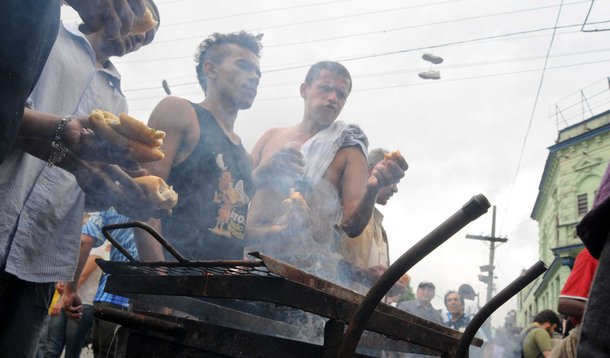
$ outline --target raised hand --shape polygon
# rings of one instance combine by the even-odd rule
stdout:
[[[66,0],[67,3],[77,11],[84,23],[79,29],[84,33],[89,34],[97,31],[103,28],[107,37],[111,39],[118,37],[120,35],[126,35],[131,31],[135,17],[139,17],[143,15],[146,9],[144,0]]]
[[[405,173],[408,168],[408,165],[404,157],[399,153],[393,153],[392,157],[386,157],[375,166],[372,171],[367,182],[367,185],[370,189],[374,189],[378,190],[385,186],[398,183],[402,177],[404,177]]]
[[[298,149],[291,146],[286,146],[277,152],[268,159],[260,164],[255,170],[253,175],[258,186],[277,185],[279,181],[283,182],[286,181],[290,182],[289,187],[292,186],[292,183],[303,176],[305,165],[305,160],[302,154]]]

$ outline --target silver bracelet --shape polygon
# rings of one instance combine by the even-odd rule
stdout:
[[[56,164],[62,161],[65,157],[68,151],[68,149],[62,141],[61,136],[67,124],[77,116],[68,116],[61,119],[57,127],[56,128],[54,136],[51,142],[51,147],[49,157],[47,163],[49,167],[51,167]]]

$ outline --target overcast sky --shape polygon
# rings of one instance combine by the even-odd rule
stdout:
[[[567,109],[578,102],[581,88],[588,95],[606,91],[589,102],[594,112],[609,108],[608,82],[610,59],[610,30],[610,19],[610,1],[563,1],[391,0],[293,1],[281,0],[249,1],[155,0],[161,12],[161,25],[154,42],[136,53],[113,59],[123,77],[122,85],[133,116],[146,121],[155,104],[165,96],[160,81],[166,78],[174,94],[198,102],[204,97],[196,81],[193,56],[199,42],[213,32],[234,32],[242,29],[263,34],[262,77],[257,98],[252,108],[239,114],[236,129],[249,151],[267,128],[293,125],[302,118],[302,101],[297,92],[309,65],[321,60],[339,60],[352,72],[353,90],[339,119],[359,124],[369,136],[371,148],[399,149],[411,166],[399,187],[399,193],[383,208],[392,261],[458,209],[474,194],[483,193],[497,208],[496,235],[508,236],[509,242],[496,249],[497,285],[501,289],[537,260],[537,225],[529,218],[549,147],[558,135],[554,109],[557,103],[570,123],[583,119],[580,105]],[[491,234],[491,210],[423,260],[410,271],[414,288],[421,279],[436,282],[437,298],[433,303],[440,309],[443,294],[467,281],[485,300],[485,286],[477,280],[480,265],[488,264],[488,244],[464,238],[466,234]],[[433,69],[441,71],[441,80],[421,80],[417,73]],[[445,62],[434,66],[420,58],[427,51],[443,57]],[[513,301],[501,309],[493,322],[500,325],[507,310],[514,307]],[[63,18],[74,21],[75,16],[66,11]],[[540,93],[534,110],[540,84]]]

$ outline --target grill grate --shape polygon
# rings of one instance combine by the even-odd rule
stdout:
[[[186,262],[129,262],[107,261],[97,260],[98,264],[109,274],[124,275],[179,276],[249,276],[282,277],[269,271],[262,261],[258,260],[254,261],[212,261],[198,262],[194,261]]]

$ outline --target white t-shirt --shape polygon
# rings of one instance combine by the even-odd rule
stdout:
[[[98,289],[99,284],[102,273],[102,271],[98,266],[88,277],[83,283],[78,290],[79,297],[81,298],[83,304],[92,305],[93,303],[93,299]],[[108,261],[110,249],[108,240],[104,244],[98,247],[91,250],[90,256],[97,256],[102,258]]]
[[[468,299],[464,299],[464,315],[470,318],[471,319],[479,310],[478,304],[473,300]]]

